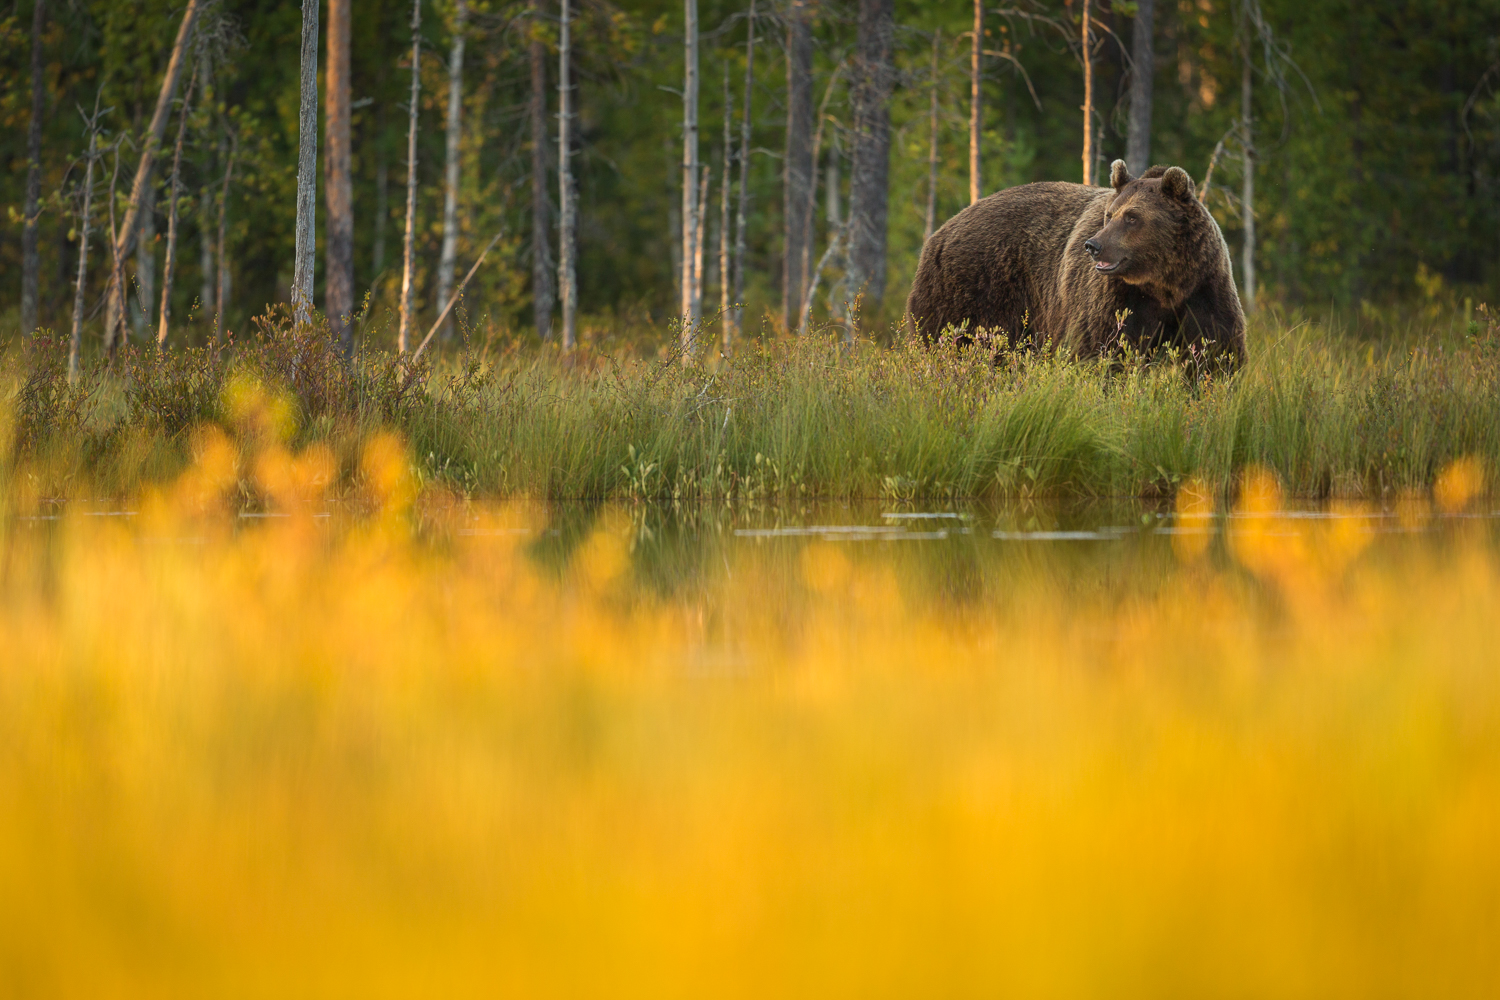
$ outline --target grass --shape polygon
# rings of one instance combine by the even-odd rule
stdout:
[[[1273,470],[1291,494],[1312,497],[1380,497],[1429,488],[1446,464],[1465,455],[1500,469],[1500,325],[1484,313],[1464,331],[1410,330],[1379,340],[1355,337],[1330,326],[1263,315],[1252,328],[1252,361],[1232,379],[1194,378],[1177,365],[1134,359],[1080,365],[1018,352],[842,345],[826,338],[748,343],[739,355],[698,366],[587,353],[565,360],[546,350],[490,347],[412,368],[374,352],[346,367],[327,355],[316,330],[294,335],[284,315],[267,315],[259,336],[231,353],[135,351],[112,371],[98,365],[73,387],[64,380],[58,348],[44,341],[6,361],[12,419],[9,469],[37,496],[130,495],[187,467],[196,426],[233,424],[236,394],[252,382],[284,400],[296,444],[323,443],[336,453],[332,493],[352,489],[361,442],[380,430],[398,431],[411,445],[419,476],[472,496],[539,499],[876,498],[1051,496],[1169,496],[1191,475],[1223,491],[1250,465]]]

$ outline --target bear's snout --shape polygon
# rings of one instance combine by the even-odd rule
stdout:
[[[1102,245],[1096,238],[1092,238],[1084,242],[1084,247],[1091,257],[1097,257],[1102,250]]]

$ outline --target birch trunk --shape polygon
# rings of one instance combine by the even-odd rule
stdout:
[[[453,287],[458,237],[458,192],[460,176],[460,147],[462,116],[463,70],[466,25],[468,10],[465,0],[456,0],[453,34],[449,63],[449,89],[446,128],[446,151],[443,238],[438,271],[438,308],[446,307]],[[444,322],[439,335],[445,341],[452,337],[453,323],[451,317]]]
[[[42,124],[45,108],[43,35],[45,26],[45,0],[35,0],[32,22],[31,57],[31,111],[27,143],[27,173],[23,214],[22,255],[21,329],[23,335],[30,335],[38,327],[40,259],[38,246],[39,230],[39,209],[41,182],[41,154]]]
[[[1133,27],[1131,101],[1127,141],[1127,165],[1132,176],[1139,177],[1151,165],[1150,156],[1153,101],[1154,71],[1153,0],[1137,0],[1137,11]]]
[[[1256,306],[1256,273],[1255,269],[1256,229],[1254,210],[1254,181],[1256,158],[1253,131],[1253,102],[1251,25],[1247,14],[1243,28],[1242,41],[1241,122],[1243,141],[1244,166],[1241,205],[1244,224],[1244,242],[1242,251],[1243,299],[1245,313],[1254,313]]]
[[[299,124],[299,146],[295,251],[292,295],[295,321],[299,327],[312,322],[316,243],[315,238],[317,156],[317,77],[320,0],[303,0]]]
[[[79,370],[82,322],[85,305],[85,290],[92,201],[94,165],[97,157],[97,108],[95,119],[90,121],[90,136],[84,186],[84,199],[80,229],[80,242],[69,354],[69,382],[75,381]]]
[[[683,363],[690,362],[700,314],[698,288],[699,256],[698,239],[700,216],[698,201],[699,186],[698,135],[698,70],[699,66],[697,0],[685,0],[685,32],[683,110],[682,209],[683,269],[680,299],[680,345]]]
[[[374,240],[372,250],[372,277],[377,279],[383,270],[385,251],[385,239],[389,213],[388,194],[388,161],[383,142],[378,155],[376,170],[376,211]]]
[[[198,300],[205,319],[213,309],[215,283],[214,279],[213,250],[210,221],[213,213],[213,197],[211,183],[200,183],[197,211],[199,238],[200,290]],[[214,104],[211,86],[211,62],[207,48],[199,52],[199,79],[200,100],[206,107],[212,108]],[[205,177],[209,175],[209,168],[215,166],[218,161],[223,159],[224,145],[221,137],[214,161],[206,165],[203,172]]]
[[[420,86],[420,22],[421,0],[413,0],[411,25],[412,47],[407,154],[407,195],[403,258],[403,268],[398,335],[398,353],[405,354],[408,349],[413,316],[414,238],[416,207],[417,134]]]
[[[216,346],[223,342],[224,330],[224,317],[229,290],[229,273],[227,267],[227,222],[230,187],[238,142],[232,139],[220,196],[217,244],[217,280],[213,342]]]
[[[937,202],[939,125],[938,118],[938,82],[939,68],[940,30],[934,33],[932,48],[932,57],[930,83],[928,185],[923,237],[924,244],[931,236],[935,228]]]
[[[732,323],[726,330],[725,354],[731,354],[730,330],[736,340],[742,330],[744,274],[744,262],[746,251],[746,224],[748,204],[748,177],[751,155],[753,69],[756,9],[755,0],[751,0],[747,29],[745,81],[739,150],[739,187],[736,213],[734,263]]]
[[[569,353],[576,347],[576,314],[577,304],[575,256],[576,246],[576,210],[571,167],[571,148],[572,136],[570,7],[569,0],[561,0],[559,59],[559,191],[560,204],[559,267],[558,283],[561,295],[562,317],[562,350]]]
[[[206,183],[200,186],[198,204],[196,211],[199,231],[199,252],[200,284],[198,302],[205,318],[212,312],[215,299],[214,289],[216,285],[214,263],[214,245],[212,236],[213,200],[212,184]]]
[[[186,127],[196,83],[196,78],[190,80],[181,108],[168,189],[169,199],[168,207],[169,221],[156,340],[158,350],[165,350],[170,328],[170,308],[175,272],[175,260],[179,218],[180,180],[181,159],[185,141]]]
[[[701,320],[704,280],[705,242],[708,198],[711,172],[707,165],[701,165],[699,189],[697,195],[697,218],[693,242],[694,255],[693,262],[693,297],[691,305],[693,314]]]
[[[731,271],[730,254],[730,203],[732,183],[731,165],[733,112],[731,99],[729,65],[726,59],[723,68],[723,134],[721,152],[721,181],[718,258],[718,272],[720,297],[719,310],[722,324],[723,350],[726,355],[730,344],[730,275]]]
[[[553,263],[550,244],[551,206],[548,191],[548,164],[549,130],[547,120],[545,45],[538,32],[540,16],[534,4],[532,10],[533,25],[529,48],[530,64],[530,103],[529,112],[532,148],[531,178],[532,188],[532,248],[534,321],[538,338],[544,341],[550,338],[555,297]]]
[[[804,299],[799,304],[799,320],[797,329],[799,333],[806,328],[800,319],[808,304],[807,297],[810,293],[808,283],[811,279],[812,267],[812,248],[815,238],[814,214],[817,189],[817,166],[820,160],[824,131],[828,118],[827,110],[845,64],[841,61],[829,76],[815,119],[817,124],[813,136],[809,158],[810,163],[809,190],[802,227],[805,235],[800,269]]]
[[[162,83],[154,113],[146,135],[143,139],[142,150],[125,216],[114,237],[113,254],[116,265],[110,287],[104,338],[106,350],[111,360],[119,343],[125,303],[123,283],[118,264],[127,256],[136,237],[140,207],[154,169],[157,149],[164,135],[171,104],[186,56],[187,45],[202,7],[202,0],[188,0]]]
[[[325,112],[326,141],[325,166],[327,171],[326,202],[328,225],[325,250],[325,308],[332,338],[346,357],[352,355],[353,333],[350,318],[354,310],[353,207],[351,164],[351,0],[328,0],[329,28],[327,46]]]
[[[135,296],[131,298],[127,287],[127,308],[132,326],[138,338],[147,338],[151,324],[150,311],[157,300],[156,265],[156,187],[153,182],[144,192],[139,217],[139,234],[135,251]]]
[[[1082,183],[1090,186],[1093,182],[1093,129],[1092,124],[1093,104],[1092,55],[1090,42],[1091,30],[1090,0],[1082,0],[1082,29],[1081,36],[1084,79],[1083,127],[1082,176]]]
[[[886,285],[889,179],[891,134],[889,105],[895,78],[893,62],[894,30],[894,0],[860,0],[857,36],[856,126],[852,159],[847,248],[850,294],[863,299],[866,315],[880,315]]]
[[[787,331],[795,331],[799,324],[810,238],[808,223],[813,198],[814,166],[811,145],[813,125],[812,60],[813,54],[810,0],[792,0],[787,15],[787,85],[788,95],[784,174],[784,209],[783,322]]]
[[[974,14],[971,41],[969,142],[969,189],[971,205],[979,200],[982,190],[980,152],[981,126],[981,92],[983,17],[982,0],[974,0]]]

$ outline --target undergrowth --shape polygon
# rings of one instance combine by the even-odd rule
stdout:
[[[517,349],[460,350],[434,365],[370,351],[348,361],[331,351],[325,327],[295,328],[285,311],[263,316],[257,336],[224,349],[127,350],[111,368],[99,363],[70,384],[62,342],[41,335],[0,359],[0,476],[37,498],[124,497],[180,471],[191,457],[194,428],[207,423],[233,428],[234,386],[254,383],[283,401],[292,448],[322,442],[341,459],[333,494],[353,485],[360,443],[379,430],[402,434],[421,478],[470,495],[677,500],[712,498],[887,498],[895,500],[1037,495],[1168,496],[1190,475],[1227,490],[1246,466],[1269,467],[1293,495],[1378,497],[1429,487],[1440,469],[1461,456],[1500,469],[1500,325],[1484,310],[1462,339],[1435,335],[1381,351],[1320,326],[1262,321],[1247,366],[1232,377],[1196,376],[1168,359],[1121,358],[1078,364],[1023,350],[839,343],[822,337],[747,344],[740,354],[695,365]]]

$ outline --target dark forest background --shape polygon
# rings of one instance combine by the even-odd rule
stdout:
[[[1415,301],[1433,306],[1500,298],[1500,4],[1490,0],[1265,0],[1258,4],[1283,64],[1279,86],[1258,48],[1255,79],[1257,263],[1262,304],[1372,312]],[[580,331],[585,338],[663,320],[675,313],[682,141],[683,4],[667,0],[585,1],[572,24],[576,91]],[[300,6],[224,0],[210,16],[213,43],[194,50],[210,100],[197,103],[187,131],[174,314],[189,317],[189,339],[204,339],[206,291],[230,135],[239,152],[227,203],[228,328],[241,331],[269,303],[288,300],[294,257]],[[536,224],[531,204],[530,41],[538,33],[548,47],[548,111],[556,111],[556,7],[473,0],[466,32],[458,273],[462,274],[496,230],[505,232],[465,299],[470,324],[525,334],[531,329],[531,235]],[[49,0],[44,31],[40,324],[63,330],[71,321],[85,133],[81,111],[107,106],[106,139],[139,135],[151,114],[183,8],[170,0]],[[1079,180],[1083,84],[1075,2],[1040,0],[987,12],[981,131],[984,192],[1041,179]],[[929,108],[935,36],[940,130],[939,223],[968,203],[970,3],[897,2],[887,297],[882,318],[898,315],[922,242],[928,185]],[[365,337],[386,344],[400,284],[410,52],[410,3],[363,0],[353,9],[353,144],[356,302],[371,297]],[[1232,134],[1240,110],[1240,9],[1228,0],[1157,0],[1154,33],[1152,162],[1182,165],[1199,182],[1222,139],[1209,201],[1237,259],[1241,251],[1240,156]],[[787,66],[778,7],[765,0],[758,15],[748,236],[746,333],[770,328],[778,311]],[[0,12],[0,196],[9,214],[0,238],[0,336],[19,327],[22,215],[31,106],[32,1]],[[451,3],[424,4],[416,301],[430,324],[441,235]],[[702,0],[702,159],[713,168],[707,246],[717,247],[724,67],[737,113],[743,83],[747,1]],[[1133,4],[1100,0],[1094,70],[1102,165],[1126,153]],[[829,173],[846,200],[851,106],[847,73],[828,94],[829,123],[818,167],[817,254],[828,240]],[[855,47],[857,5],[851,0],[815,3],[814,95],[821,104],[831,72]],[[87,302],[95,317],[108,275],[107,246],[96,238]],[[159,257],[165,231],[165,169],[158,168],[151,252]],[[123,143],[117,204],[127,195],[136,153]],[[710,251],[705,300],[717,303],[718,273]],[[108,193],[96,195],[94,225],[108,228]],[[825,315],[838,282],[829,279],[814,311]],[[114,161],[104,159],[96,182],[105,193]],[[315,295],[323,303],[322,250]],[[326,232],[319,190],[319,244]]]

